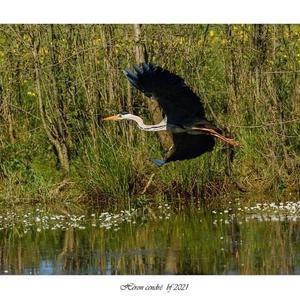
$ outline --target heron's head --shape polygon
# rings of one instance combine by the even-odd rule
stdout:
[[[118,120],[129,119],[131,115],[132,114],[130,114],[127,112],[123,112],[119,113],[119,114],[106,117],[102,120],[106,121],[111,120],[117,121]]]

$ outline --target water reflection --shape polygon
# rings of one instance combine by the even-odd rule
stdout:
[[[225,220],[211,213],[187,210],[161,219],[126,221],[118,224],[118,229],[108,229],[104,226],[96,225],[93,217],[84,220],[85,225],[83,229],[78,226],[74,227],[60,228],[53,230],[50,225],[47,229],[38,231],[36,223],[26,229],[26,234],[22,233],[25,228],[20,228],[16,225],[3,228],[0,233],[0,274],[100,274],[104,275],[141,274],[298,274],[300,270],[299,264],[300,258],[300,238],[299,221],[290,221],[286,219],[281,221],[261,221],[246,218],[242,221],[236,217],[232,217],[230,221]]]

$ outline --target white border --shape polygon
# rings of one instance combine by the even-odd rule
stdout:
[[[1,2],[0,23],[156,23],[300,23],[300,16],[299,1],[289,0],[282,1],[244,0],[143,0],[80,0],[25,0],[10,0]],[[225,299],[246,298],[291,298],[300,292],[300,276],[50,276],[4,276],[0,277],[1,298],[71,298],[97,298],[105,296],[112,298],[134,297],[145,298],[175,297],[186,298],[220,298]],[[134,282],[138,284],[169,283],[183,282],[191,284],[189,291],[176,293],[154,292],[125,292],[120,291],[120,285],[129,282]]]
[[[287,0],[283,1],[275,0],[270,1],[256,0],[142,0],[54,0],[10,0],[1,2],[0,23],[300,23],[299,0]]]
[[[90,298],[98,298],[106,296],[110,298],[181,298],[209,298],[236,299],[271,298],[273,299],[292,298],[299,294],[300,286],[300,276],[37,276],[33,277],[27,276],[6,276],[1,279],[1,297],[6,298],[38,299],[69,298],[75,299]],[[165,286],[170,283],[188,283],[190,288],[186,291],[135,291],[121,291],[120,286],[132,282],[138,285],[152,285],[161,284]]]

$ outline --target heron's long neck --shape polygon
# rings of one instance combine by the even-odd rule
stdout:
[[[136,122],[141,130],[148,131],[162,131],[166,130],[166,119],[162,120],[160,123],[152,125],[148,125],[144,124],[143,120],[139,116],[133,115],[131,115],[129,119],[130,119]]]

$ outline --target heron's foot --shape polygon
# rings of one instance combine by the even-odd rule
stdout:
[[[157,166],[160,167],[164,165],[165,163],[165,161],[157,159],[155,159],[154,161],[153,159],[153,163]]]
[[[225,137],[223,135],[223,138],[217,137],[219,138],[224,141],[224,142],[229,144],[235,147],[240,147],[240,142],[237,141],[231,138]]]

